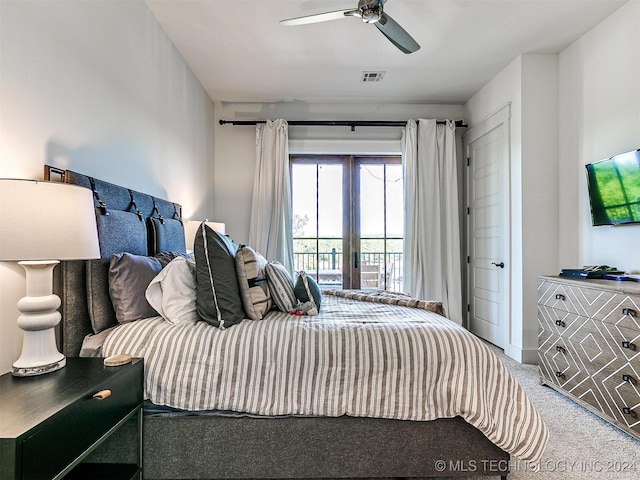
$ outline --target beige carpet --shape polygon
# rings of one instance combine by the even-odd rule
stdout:
[[[608,480],[640,480],[640,441],[621,431],[550,388],[540,385],[537,366],[520,364],[505,356],[501,350],[491,346],[524,389],[542,416],[550,431],[550,438],[547,448],[539,465],[540,471],[535,472],[525,463],[512,459],[508,480],[548,479],[553,480],[589,479]]]

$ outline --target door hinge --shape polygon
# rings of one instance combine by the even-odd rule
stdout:
[[[467,157],[466,160],[467,166],[470,166],[470,157]]]
[[[467,263],[470,263],[470,256],[467,256]]]
[[[470,215],[470,207],[467,207],[467,215]]]
[[[470,312],[470,304],[467,304],[467,311]]]

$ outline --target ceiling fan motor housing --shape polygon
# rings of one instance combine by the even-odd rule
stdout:
[[[375,23],[379,21],[381,17],[383,12],[383,8],[381,0],[359,0],[358,9],[361,13],[362,20],[366,23]]]

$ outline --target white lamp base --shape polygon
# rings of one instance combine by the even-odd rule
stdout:
[[[12,369],[12,375],[21,377],[32,376],[40,375],[58,370],[62,368],[66,365],[66,357],[61,354],[63,358],[59,361],[45,365],[32,366],[18,367],[14,362]]]
[[[26,296],[19,300],[17,306],[21,313],[17,320],[17,324],[24,332],[23,344],[21,356],[13,365],[12,372],[13,376],[32,376],[48,373],[63,368],[66,364],[66,357],[58,351],[55,335],[55,328],[60,321],[61,315],[57,310],[61,303],[59,297],[53,293],[53,270],[59,261],[24,261],[19,263],[26,270]]]

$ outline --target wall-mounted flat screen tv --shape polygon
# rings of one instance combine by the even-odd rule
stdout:
[[[632,223],[640,223],[640,149],[617,155],[607,159],[586,165],[589,197],[592,217],[593,226],[606,225],[618,225]]]

